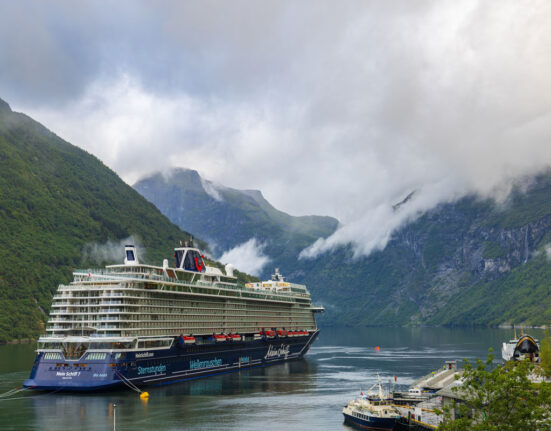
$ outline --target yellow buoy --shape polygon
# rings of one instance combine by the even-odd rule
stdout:
[[[147,392],[142,392],[140,395],[140,399],[144,400],[149,398],[149,393]]]

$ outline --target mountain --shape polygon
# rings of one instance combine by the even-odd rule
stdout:
[[[349,325],[459,325],[464,326],[521,323],[532,325],[543,325],[551,323],[551,248],[551,175],[545,175],[537,178],[528,191],[515,190],[504,205],[498,205],[490,200],[481,200],[471,196],[454,203],[443,204],[395,232],[385,249],[358,260],[353,260],[349,249],[343,248],[312,260],[308,272],[301,281],[320,287],[324,303],[331,304],[330,322]],[[339,267],[339,273],[332,272],[333,267]]]
[[[52,296],[59,283],[69,282],[74,268],[98,264],[93,258],[94,251],[102,250],[101,244],[111,241],[118,241],[132,236],[145,250],[142,260],[160,265],[162,258],[172,256],[172,248],[180,240],[189,238],[189,234],[181,230],[164,216],[152,205],[94,156],[66,142],[24,114],[12,112],[8,104],[0,98],[0,341],[36,337],[43,329]],[[121,248],[120,259],[122,263],[123,253]]]
[[[155,205],[170,219],[179,226],[193,232],[207,241],[221,254],[253,238],[263,245],[263,253],[270,257],[272,265],[287,267],[303,249],[320,237],[327,237],[337,229],[338,221],[332,217],[310,216],[295,217],[276,209],[256,190],[239,190],[217,185],[201,178],[196,171],[182,168],[170,171],[167,175],[155,174],[136,183],[133,187]],[[270,265],[265,268],[265,275],[272,269]]]
[[[290,280],[307,284],[315,300],[326,306],[323,324],[359,326],[400,325],[493,325],[512,323],[539,325],[551,324],[551,173],[537,176],[529,183],[515,189],[506,202],[497,204],[492,200],[468,196],[458,201],[440,205],[395,232],[384,250],[374,252],[369,256],[354,259],[351,247],[341,247],[312,259],[298,259],[299,251],[317,238],[331,234],[339,223],[334,219],[309,216],[307,225],[316,224],[316,229],[285,229],[270,216],[276,211],[258,192],[240,191],[214,185],[201,179],[195,171],[179,170],[166,177],[155,175],[136,184],[135,188],[160,208],[162,212],[181,227],[199,232],[226,248],[230,248],[252,237],[260,238],[269,244],[265,252]],[[398,210],[416,197],[413,193],[394,207]]]

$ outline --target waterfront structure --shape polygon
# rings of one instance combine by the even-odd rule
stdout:
[[[312,306],[309,290],[303,285],[286,282],[277,270],[271,280],[259,283],[239,284],[233,274],[233,265],[226,265],[225,271],[206,265],[200,251],[189,242],[175,249],[173,269],[164,259],[162,267],[139,263],[136,247],[126,245],[124,263],[97,270],[77,270],[70,285],[60,285],[54,298],[45,334],[39,338],[36,358],[29,378],[24,384],[28,388],[51,390],[96,390],[126,384],[161,384],[232,371],[247,367],[264,366],[283,361],[303,357],[319,334],[313,314],[323,311],[323,307]]]

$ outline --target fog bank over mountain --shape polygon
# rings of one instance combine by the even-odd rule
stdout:
[[[498,5],[476,1],[448,2],[302,2],[278,1],[253,4],[245,2],[193,4],[167,1],[159,4],[114,2],[108,14],[102,4],[86,1],[70,7],[65,2],[22,2],[0,4],[0,48],[4,55],[0,68],[0,93],[9,98],[16,110],[24,110],[70,141],[96,155],[130,184],[145,174],[183,165],[197,170],[204,177],[238,189],[260,189],[274,206],[292,214],[325,214],[338,218],[343,225],[332,235],[315,243],[302,254],[311,257],[351,242],[356,257],[384,247],[395,229],[441,202],[451,202],[472,192],[504,201],[512,184],[551,166],[551,4],[543,1],[503,1]],[[391,207],[415,189],[414,197],[397,211]]]

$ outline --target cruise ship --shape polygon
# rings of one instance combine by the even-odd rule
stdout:
[[[202,253],[189,241],[175,249],[173,268],[165,258],[161,267],[139,263],[136,246],[128,245],[124,248],[124,263],[95,270],[75,270],[71,284],[59,286],[54,297],[45,334],[39,338],[36,358],[29,377],[23,384],[28,388],[43,390],[80,391],[101,390],[119,386],[161,385],[254,367],[261,367],[303,357],[319,334],[314,315],[324,310],[322,306],[313,306],[306,286],[287,282],[277,269],[270,281],[240,284],[234,275],[233,264],[226,265],[225,271],[206,265]]]

